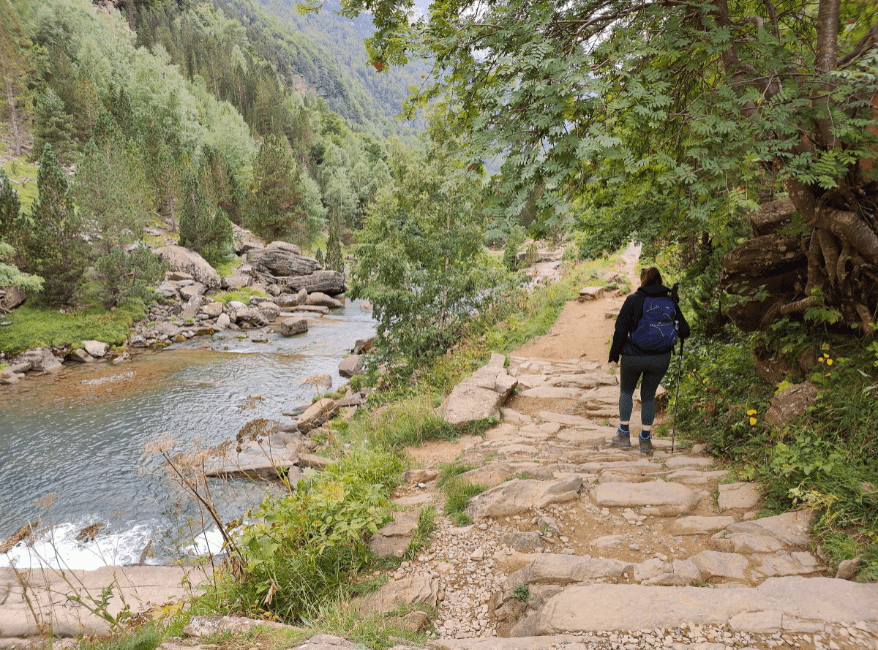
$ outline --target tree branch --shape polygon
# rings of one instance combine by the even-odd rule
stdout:
[[[844,69],[854,62],[873,47],[878,41],[878,23],[872,24],[872,26],[850,52],[838,60],[838,69]]]

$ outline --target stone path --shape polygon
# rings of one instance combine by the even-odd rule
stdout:
[[[413,562],[403,562],[375,597],[387,612],[400,602],[439,605],[431,636],[436,647],[494,650],[689,648],[703,650],[733,648],[878,649],[878,586],[834,579],[812,549],[808,528],[811,512],[802,510],[759,519],[761,500],[757,485],[737,482],[697,445],[681,439],[672,455],[670,439],[656,438],[651,456],[607,446],[615,432],[618,397],[617,377],[600,360],[548,358],[512,355],[505,370],[518,387],[501,408],[503,421],[467,447],[456,460],[472,468],[461,477],[490,488],[470,501],[466,511],[474,524],[459,528],[443,517],[431,543]],[[410,510],[398,518],[414,530],[416,510],[426,503],[444,504],[429,461],[423,474],[412,474],[395,501]],[[481,390],[508,393],[509,382],[502,376],[493,389],[483,380]],[[474,377],[497,377],[497,358]],[[465,411],[448,399],[443,408],[457,418]],[[396,537],[397,556],[406,548],[409,536]],[[640,422],[631,422],[636,437]],[[566,349],[577,351],[575,340]]]

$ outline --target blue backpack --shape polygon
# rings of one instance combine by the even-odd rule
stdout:
[[[642,316],[636,329],[631,336],[632,342],[639,348],[645,351],[662,352],[672,349],[678,339],[678,334],[675,319],[676,307],[671,297],[645,297]]]

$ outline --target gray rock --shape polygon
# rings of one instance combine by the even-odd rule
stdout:
[[[179,291],[179,287],[175,284],[168,282],[163,282],[156,288],[156,292],[166,298],[173,298],[177,296]]]
[[[379,590],[362,602],[360,612],[367,612],[386,613],[397,609],[401,606],[425,603],[430,606],[435,606],[438,601],[439,581],[432,578],[420,576],[416,576],[398,580],[394,580],[382,586]]]
[[[845,580],[850,580],[854,578],[858,572],[861,559],[859,556],[855,558],[841,561],[838,566],[837,572],[835,578]]]
[[[297,305],[303,305],[307,303],[308,293],[306,289],[303,288],[298,290],[297,295]]]
[[[269,323],[262,311],[250,307],[246,307],[235,311],[236,322],[246,321],[256,326],[261,327],[266,325]]]
[[[270,249],[274,249],[286,251],[294,254],[299,255],[300,251],[299,247],[291,243],[277,240],[266,245],[265,248]]]
[[[517,384],[517,380],[509,376],[505,369],[505,356],[494,353],[489,362],[470,377],[457,385],[436,411],[448,424],[457,425],[492,417],[499,418],[500,413],[499,408]]]
[[[234,300],[227,302],[227,306],[230,310],[237,311],[241,309],[247,308],[249,306],[242,302]]]
[[[262,241],[254,235],[248,230],[233,224],[233,240],[236,254],[241,255],[249,252],[253,250],[264,248]]]
[[[428,469],[411,469],[403,473],[402,478],[403,482],[408,485],[416,485],[419,483],[427,483],[434,480],[439,476],[436,470]]]
[[[369,548],[375,556],[382,559],[392,557],[401,558],[409,548],[410,539],[405,537],[387,537],[376,534],[369,541]]]
[[[91,340],[85,340],[87,341],[82,341],[85,351],[94,358],[102,358],[107,352],[109,348],[108,344],[99,341]]]
[[[673,573],[672,565],[657,558],[654,558],[640,563],[633,567],[633,577],[634,581],[639,583],[659,576],[665,573]]]
[[[315,292],[308,295],[307,302],[308,305],[317,306],[323,306],[332,309],[343,307],[343,304],[339,301],[321,292]]]
[[[537,532],[515,532],[511,533],[506,533],[500,536],[500,543],[513,549],[518,551],[538,549],[542,548],[541,535]]]
[[[180,289],[181,298],[186,301],[190,301],[203,295],[207,288],[205,285],[199,282],[194,283]]]
[[[813,383],[807,381],[802,383],[790,386],[782,390],[773,397],[771,405],[765,417],[766,421],[777,427],[782,427],[786,424],[802,416],[808,407],[816,404],[818,389]]]
[[[596,504],[601,507],[642,507],[641,513],[646,515],[667,516],[674,516],[691,512],[699,501],[700,496],[687,486],[661,481],[639,483],[603,483],[595,489],[594,496]]]
[[[525,390],[520,393],[520,397],[528,397],[538,399],[552,399],[577,400],[583,395],[583,390],[576,388],[569,388],[545,386],[539,386]]]
[[[201,312],[211,318],[216,318],[223,313],[223,303],[219,302],[213,302],[202,305]]]
[[[297,650],[349,650],[357,646],[353,642],[337,636],[326,634],[319,634],[309,638],[306,642],[299,646]]]
[[[410,538],[417,529],[419,516],[417,511],[396,512],[394,520],[377,531],[377,534],[386,537],[406,537]]]
[[[699,568],[690,560],[674,560],[670,571],[666,571],[654,577],[644,581],[644,585],[683,586],[695,584],[702,582],[702,578]]]
[[[742,580],[746,579],[746,571],[749,566],[748,558],[736,553],[727,553],[705,550],[691,557],[690,560],[697,566],[705,580],[715,577],[728,578]]]
[[[332,464],[333,460],[328,458],[311,454],[298,454],[298,464],[300,467],[309,468],[317,470],[322,470]]]
[[[338,369],[340,376],[349,378],[362,373],[363,364],[362,359],[359,355],[352,355],[345,357],[339,364]]]
[[[509,592],[522,584],[547,583],[561,585],[580,582],[602,578],[617,578],[633,568],[632,563],[613,559],[582,557],[551,553],[535,554],[533,562],[509,576],[504,587],[504,593]]]
[[[729,516],[712,517],[698,516],[690,516],[677,519],[672,522],[670,529],[674,535],[694,535],[711,533],[728,527],[736,522],[736,518]]]
[[[297,306],[298,302],[298,299],[296,295],[288,293],[281,293],[276,296],[275,300],[278,305],[282,307],[290,307]]]
[[[324,398],[314,403],[303,413],[299,417],[298,422],[299,430],[306,433],[319,426],[334,416],[338,409],[337,402],[329,398]]]
[[[305,318],[297,317],[290,317],[281,321],[279,330],[282,336],[288,337],[303,333],[308,331],[308,322]]]
[[[170,270],[166,274],[166,278],[171,281],[175,282],[179,282],[186,281],[191,282],[195,280],[192,275],[186,272]]]
[[[18,287],[11,286],[3,288],[0,292],[0,309],[11,310],[23,304],[27,298],[27,293]]]
[[[859,621],[875,622],[878,618],[878,584],[863,584],[825,578],[771,578],[755,588],[707,589],[695,587],[668,588],[637,585],[594,585],[569,587],[548,601],[540,611],[537,631],[542,636],[576,631],[635,630],[658,628],[673,628],[685,622],[701,625],[725,625],[738,614],[776,611],[797,619],[810,619],[818,622]]]
[[[221,313],[217,318],[216,325],[217,330],[223,331],[229,328],[231,321],[229,315],[225,313]]]
[[[597,538],[592,541],[593,546],[600,549],[605,548],[622,548],[625,541],[625,535],[609,535]]]
[[[48,348],[43,347],[39,347],[34,349],[25,351],[12,357],[9,362],[10,366],[15,366],[23,368],[20,372],[27,370],[38,372],[44,372],[54,370],[62,365],[60,360],[55,357]]]
[[[75,361],[85,363],[90,363],[94,362],[94,358],[87,353],[85,349],[76,349],[72,350],[68,358],[72,361]]]
[[[215,269],[197,253],[180,246],[170,245],[155,250],[154,252],[161,256],[163,260],[169,264],[170,270],[179,271],[190,274],[192,278],[210,288],[218,288],[220,284],[220,279]]]
[[[589,286],[581,289],[579,293],[580,300],[596,300],[600,299],[604,297],[604,291],[603,287],[593,286]]]
[[[183,630],[183,634],[187,637],[200,638],[204,636],[212,636],[229,632],[239,634],[249,632],[258,627],[272,629],[296,629],[290,626],[275,622],[232,616],[196,616],[191,618],[189,623]]]
[[[239,275],[233,275],[229,276],[226,276],[221,279],[221,287],[226,290],[236,290],[248,286],[251,280],[249,276]]]
[[[344,274],[338,271],[326,270],[316,271],[308,275],[299,275],[282,278],[282,285],[284,289],[298,292],[303,289],[309,293],[316,292],[321,292],[333,296],[346,292],[347,287],[345,281]],[[305,301],[300,300],[298,304],[302,305]]]
[[[563,503],[576,499],[583,480],[578,475],[555,481],[543,481],[514,479],[499,485],[471,499],[466,509],[466,514],[473,519],[488,517],[500,517],[518,514],[533,508],[542,508],[554,503]]]
[[[257,308],[260,314],[268,324],[273,323],[281,312],[280,308],[276,303],[268,301],[263,301],[259,303]]]
[[[320,267],[315,259],[302,256],[297,252],[282,248],[269,246],[264,249],[254,249],[248,253],[247,259],[254,269],[276,277],[305,276],[315,273]]]
[[[722,484],[718,486],[719,495],[718,498],[718,506],[720,511],[724,512],[731,509],[740,509],[749,510],[755,508],[758,504],[760,497],[757,485],[752,483],[735,483],[731,484]]]

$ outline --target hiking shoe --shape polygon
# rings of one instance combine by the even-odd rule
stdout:
[[[619,447],[623,449],[627,449],[631,447],[630,434],[625,432],[618,428],[616,435],[612,438],[610,442],[610,446]]]
[[[639,447],[640,453],[644,454],[648,454],[652,451],[653,447],[652,443],[651,438],[644,439],[640,437],[639,442]]]

